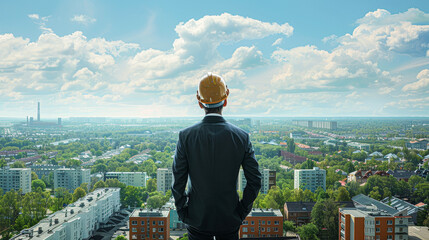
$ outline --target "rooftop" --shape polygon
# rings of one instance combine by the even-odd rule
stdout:
[[[53,233],[56,228],[60,229],[63,223],[71,221],[74,218],[78,218],[82,212],[87,211],[93,206],[97,204],[97,201],[102,199],[114,192],[120,191],[120,188],[105,188],[101,189],[98,189],[93,192],[89,193],[84,197],[69,205],[65,208],[50,215],[29,229],[25,229],[20,233],[27,234],[33,231],[34,237],[29,237],[28,235],[24,235],[20,234],[11,239],[30,239],[34,240],[45,239],[49,237]],[[38,233],[40,228],[41,232],[42,233]]]
[[[365,217],[369,216],[376,217],[393,217],[393,215],[373,208],[340,208],[340,212],[344,214],[348,214],[353,216],[354,217]]]
[[[311,212],[316,202],[285,202],[285,206],[288,210],[290,212]],[[344,201],[340,202],[335,202],[341,207],[354,207],[354,205],[353,201]]]
[[[407,214],[410,215],[416,213],[419,209],[418,207],[412,204],[402,200],[395,197],[390,197],[392,198],[387,197],[380,201],[391,206],[400,211],[405,210],[407,210]]]
[[[131,213],[130,218],[133,217],[168,217],[169,215],[170,209],[136,209]]]
[[[279,209],[252,209],[251,213],[247,216],[256,217],[267,217],[271,216],[280,217],[284,217]]]
[[[399,213],[400,211],[386,204],[369,197],[363,194],[360,194],[353,197],[352,200],[355,204],[357,206],[362,205],[360,206],[365,206],[369,207],[372,206],[377,208],[377,210],[386,212],[387,213],[391,215],[395,215]]]

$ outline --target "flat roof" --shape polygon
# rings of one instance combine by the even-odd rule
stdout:
[[[161,209],[133,209],[135,210],[131,213],[130,218],[133,217],[168,217],[170,210],[171,209],[163,208]]]
[[[363,208],[340,208],[340,212],[344,214],[348,214],[353,216],[354,217],[365,217],[369,216],[376,217],[393,217],[393,215],[377,210],[373,209]]]
[[[109,194],[120,190],[120,188],[102,188],[89,193],[84,197],[69,205],[65,208],[50,215],[43,219],[37,224],[27,230],[33,231],[33,238],[29,238],[28,234],[22,235],[16,235],[13,239],[45,239],[49,237],[53,233],[56,228],[60,228],[63,224],[63,223],[71,221],[74,217],[79,217],[82,212],[93,206],[97,204],[97,201],[105,198]],[[40,234],[36,233],[41,226],[43,232]],[[56,219],[58,219],[58,223],[54,224]],[[21,232],[26,231],[25,229]]]
[[[271,216],[280,217],[284,217],[279,209],[252,209],[252,210],[249,215],[249,216],[254,217],[267,217]]]

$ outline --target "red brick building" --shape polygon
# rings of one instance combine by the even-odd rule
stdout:
[[[130,240],[145,240],[166,239],[170,239],[170,209],[155,209],[151,210],[147,209],[135,209],[132,213],[129,218],[129,232]]]
[[[275,237],[279,237],[283,236],[283,217],[280,210],[266,209],[253,209],[243,222],[243,224],[241,225],[239,234],[240,238],[252,238]]]
[[[302,157],[286,151],[281,150],[280,153],[280,154],[283,158],[285,160],[294,165],[298,163],[304,163],[302,162],[306,161],[306,157]]]

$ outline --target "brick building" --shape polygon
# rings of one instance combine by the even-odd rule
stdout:
[[[304,163],[302,162],[306,161],[306,157],[299,156],[289,152],[281,150],[280,153],[280,154],[283,158],[285,160],[294,165],[298,163]]]
[[[384,211],[373,208],[340,208],[339,213],[339,240],[379,240],[393,239],[398,240],[404,240],[408,239],[408,216],[395,216]]]
[[[170,209],[135,209],[132,213],[129,218],[129,232],[130,240],[142,240],[169,239],[170,237]]]
[[[283,216],[279,210],[267,209],[253,209],[243,222],[243,224],[241,225],[239,234],[240,238],[251,238],[258,237],[256,238],[273,237],[278,237],[283,236]]]

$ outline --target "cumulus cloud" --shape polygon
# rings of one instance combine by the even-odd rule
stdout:
[[[429,85],[429,69],[425,69],[421,71],[420,71],[418,75],[417,76],[418,81],[405,85],[402,89],[402,91],[409,91],[424,90],[428,90],[429,88],[427,88]]]
[[[82,15],[74,15],[70,20],[73,22],[75,22],[86,25],[92,23],[96,22],[96,19],[85,15],[80,14]]]

